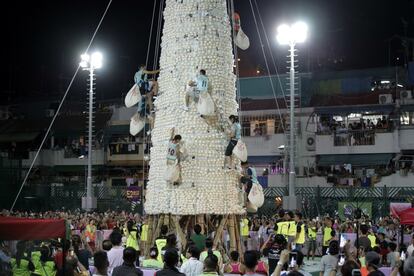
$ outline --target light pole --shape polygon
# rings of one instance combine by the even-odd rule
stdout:
[[[82,198],[82,209],[85,209],[86,211],[90,211],[96,208],[97,204],[96,199],[93,194],[92,179],[92,146],[93,124],[93,114],[94,92],[94,70],[102,67],[102,54],[98,52],[94,52],[91,57],[86,53],[81,56],[81,60],[80,65],[82,69],[89,72],[89,98],[88,133],[88,153],[87,176],[87,196]]]
[[[305,41],[307,36],[307,32],[308,28],[306,24],[302,22],[298,22],[290,26],[285,24],[279,26],[277,30],[277,38],[278,42],[282,45],[289,45],[290,47],[290,118],[290,130],[289,153],[289,196],[285,204],[285,208],[292,210],[297,208],[297,200],[295,192],[295,166],[294,161],[295,141],[294,137],[295,137],[295,89],[295,46],[297,43],[301,43]]]

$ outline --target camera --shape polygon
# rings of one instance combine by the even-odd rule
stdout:
[[[296,266],[297,262],[297,252],[290,252],[289,255],[289,267],[292,268]]]

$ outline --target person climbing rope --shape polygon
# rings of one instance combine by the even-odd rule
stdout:
[[[231,171],[229,170],[235,169],[233,162],[232,153],[233,155],[233,150],[237,144],[238,140],[242,139],[241,138],[241,125],[240,125],[238,116],[232,115],[228,117],[232,124],[230,130],[228,130],[229,136],[230,136],[230,140],[225,152],[225,158],[224,169],[227,171]]]
[[[182,139],[181,135],[177,134],[175,134],[175,128],[174,126],[171,130],[171,135],[170,140],[168,144],[167,157],[167,171],[166,180],[175,184],[179,184],[181,176],[180,170],[181,172],[180,161],[180,143]]]
[[[196,80],[197,81],[190,81],[187,87],[186,95],[185,100],[185,105],[184,110],[187,111],[189,110],[190,99],[197,104],[200,94],[205,93],[207,93],[209,80],[204,69],[201,69],[198,74]]]
[[[152,105],[153,89],[158,89],[158,85],[155,80],[148,80],[148,74],[156,74],[161,70],[156,70],[150,71],[146,70],[146,65],[141,65],[139,70],[135,73],[134,80],[137,85],[142,96],[141,100],[138,104],[138,112],[141,118],[145,118],[145,116],[149,114],[152,109]]]
[[[247,195],[249,194],[252,187],[253,183],[258,183],[256,169],[253,167],[248,165],[250,164],[246,161],[241,163],[243,170],[243,175],[241,179],[242,184],[244,185],[244,189]]]

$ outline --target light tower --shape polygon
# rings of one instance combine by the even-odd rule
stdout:
[[[81,60],[80,65],[82,69],[89,72],[89,98],[88,121],[88,148],[87,171],[87,196],[82,198],[82,208],[87,211],[91,211],[97,207],[97,201],[93,194],[92,179],[92,147],[93,125],[93,115],[94,93],[94,70],[102,67],[102,54],[98,52],[94,52],[91,57],[86,53],[81,55]]]
[[[278,42],[282,45],[290,45],[290,114],[289,147],[289,180],[288,184],[289,190],[289,195],[284,207],[288,209],[293,210],[297,208],[297,199],[295,191],[295,165],[294,161],[295,151],[295,85],[295,45],[298,43],[302,43],[306,40],[308,28],[306,24],[302,22],[298,22],[290,26],[285,24],[279,26],[277,30],[277,38]]]
[[[227,224],[230,233],[232,250],[241,250],[239,225],[240,217],[245,212],[240,198],[239,177],[235,171],[227,172],[223,169],[225,149],[228,141],[223,129],[222,121],[232,115],[237,115],[238,105],[236,101],[236,77],[233,71],[234,60],[230,21],[225,0],[190,0],[184,1],[166,0],[160,59],[159,92],[154,104],[156,108],[155,124],[151,133],[152,142],[150,168],[146,194],[145,211],[149,218],[148,238],[151,245],[158,234],[161,225],[166,224],[175,229],[182,242],[186,241],[185,232],[195,224],[200,224],[204,232],[215,230],[218,238]],[[203,118],[198,115],[194,104],[190,105],[189,111],[181,110],[185,102],[186,86],[201,69],[205,69],[209,80],[209,92],[215,104],[217,116],[210,118]],[[166,182],[163,176],[166,169],[167,144],[173,127],[175,134],[181,134],[189,156],[181,162],[181,181],[178,186]]]

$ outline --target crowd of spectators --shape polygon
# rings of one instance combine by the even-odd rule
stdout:
[[[181,247],[181,242],[166,224],[161,228],[160,235],[150,247],[147,256],[144,256],[146,242],[146,219],[136,214],[125,212],[86,213],[65,211],[37,213],[27,212],[2,213],[18,217],[43,218],[63,218],[67,220],[72,233],[70,241],[59,240],[41,241],[17,241],[13,243],[1,242],[0,257],[3,271],[8,265],[15,275],[142,275],[146,269],[153,269],[156,276],[171,275],[221,275],[226,273],[244,275],[310,275],[306,262],[318,262],[320,275],[354,275],[352,271],[358,270],[363,275],[381,275],[386,267],[391,275],[414,275],[414,238],[406,245],[400,244],[399,232],[412,235],[412,229],[405,227],[401,229],[397,219],[390,217],[381,218],[374,221],[363,215],[357,220],[350,218],[343,220],[337,218],[303,218],[301,212],[281,211],[273,217],[261,217],[241,218],[240,227],[243,252],[230,251],[229,233],[224,231],[221,246],[215,248],[213,243],[214,232],[202,233],[202,227],[195,225],[185,247]],[[99,240],[98,233],[105,230],[110,232],[108,236]],[[353,240],[345,235],[358,232],[360,236]]]

